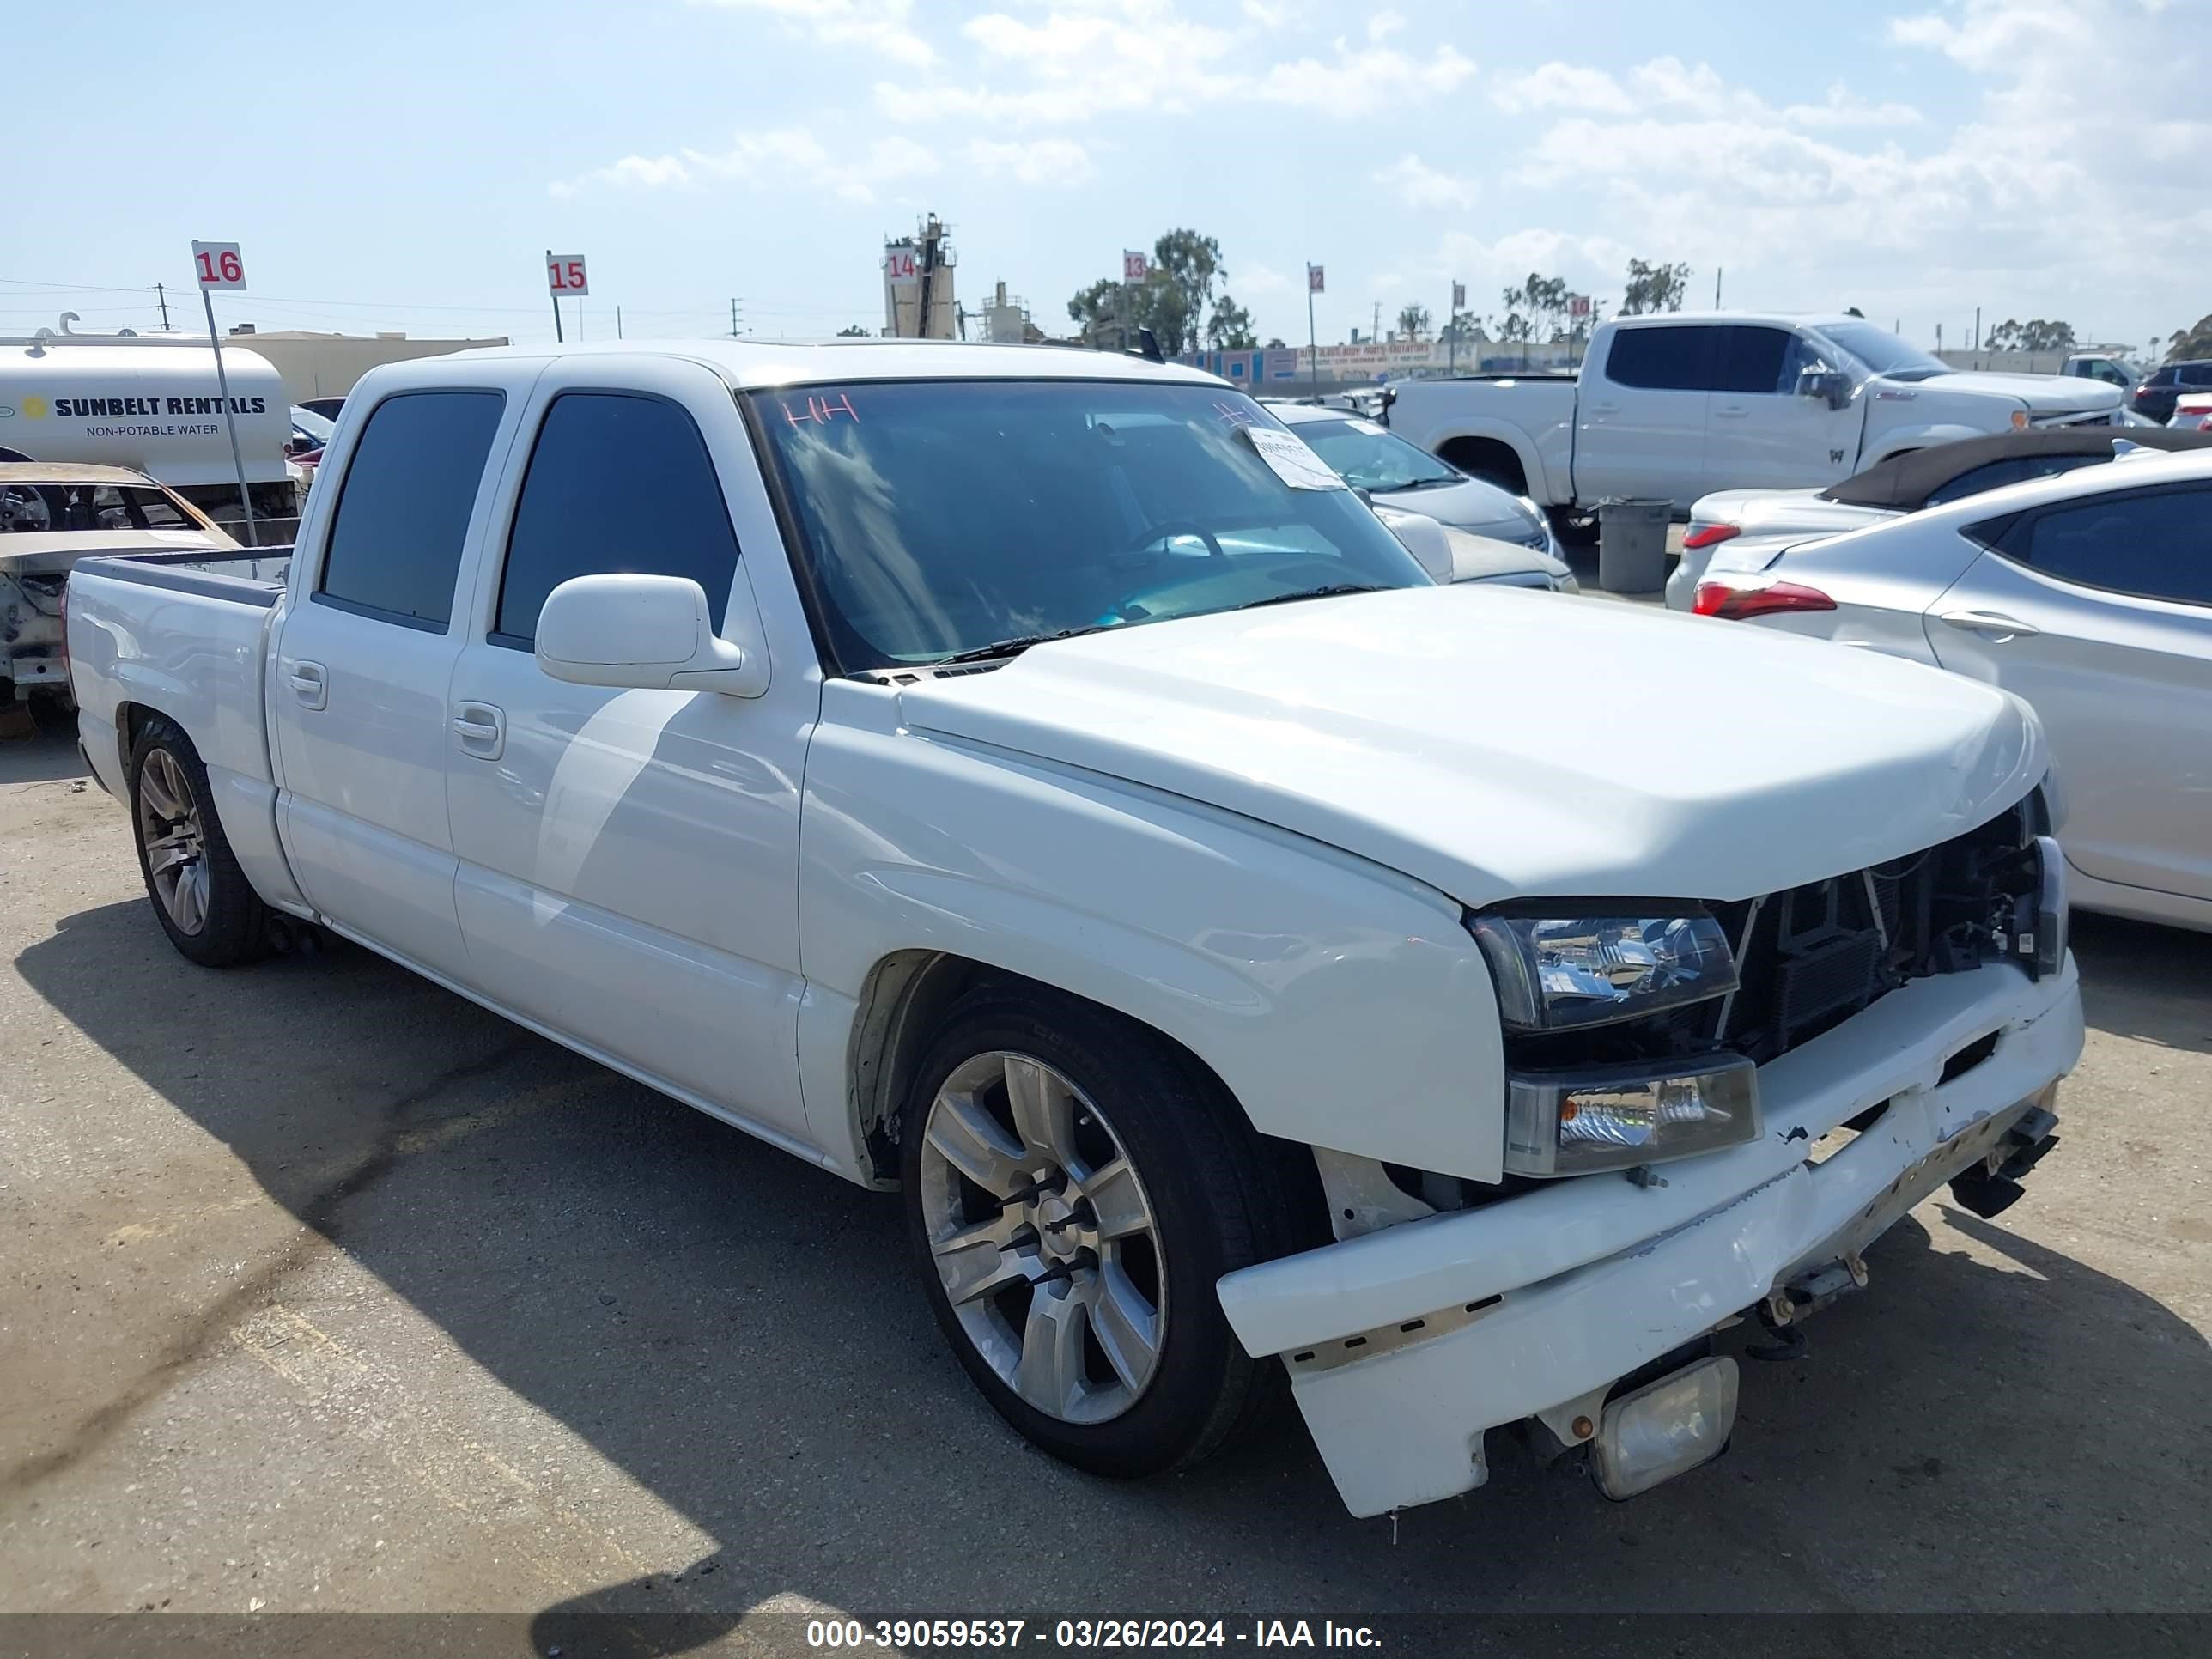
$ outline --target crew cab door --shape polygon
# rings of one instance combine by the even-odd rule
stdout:
[[[1988,550],[1928,611],[1926,633],[1942,665],[2014,690],[2034,706],[2047,732],[2069,818],[2059,834],[2070,863],[2095,879],[2212,901],[2212,485],[2194,484],[2101,494],[2025,514],[1997,531]]]
[[[1702,466],[1705,490],[1740,488],[1791,489],[1827,485],[1856,471],[1863,413],[1856,401],[1834,410],[1824,398],[1798,396],[1799,376],[1806,369],[1836,369],[1811,339],[1788,329],[1765,325],[1733,325],[1719,330]]]
[[[453,383],[414,386],[381,398],[343,444],[317,489],[336,492],[334,510],[310,518],[313,543],[296,550],[293,601],[282,622],[269,694],[280,784],[283,836],[297,883],[312,905],[332,921],[413,964],[450,978],[465,978],[466,960],[452,893],[455,865],[446,802],[447,690],[461,641],[453,623],[460,575],[491,492],[483,487],[488,464],[514,426],[507,397],[453,364],[435,370]]]
[[[1590,504],[1611,497],[1665,499],[1684,512],[1706,489],[1702,468],[1713,360],[1723,328],[1708,324],[1617,324],[1602,357],[1586,362],[1578,386],[1573,476],[1575,499]]]
[[[820,689],[804,639],[765,638],[751,568],[757,563],[796,601],[781,540],[732,390],[708,368],[675,359],[558,360],[534,388],[495,512],[446,707],[445,774],[459,867],[455,896],[475,982],[488,997],[692,1101],[776,1137],[809,1146],[797,1083],[796,1013],[800,989],[796,902],[799,781]],[[761,697],[573,684],[543,673],[533,653],[538,613],[550,591],[568,578],[608,571],[678,574],[699,580],[722,635],[770,657],[770,686]]]

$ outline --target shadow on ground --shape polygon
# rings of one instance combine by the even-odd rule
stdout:
[[[538,1651],[589,1613],[696,1613],[700,1640],[779,1594],[868,1614],[1258,1611],[1276,1616],[1492,1610],[1846,1609],[2172,1606],[2205,1582],[2208,1347],[2193,1328],[2129,1285],[1997,1226],[1952,1213],[1905,1223],[1871,1252],[1872,1288],[1820,1316],[1802,1362],[1746,1364],[1742,1418],[1729,1455],[1629,1505],[1608,1505],[1575,1476],[1534,1469],[1496,1437],[1491,1489],[1386,1521],[1349,1520],[1296,1421],[1189,1475],[1126,1487],[1083,1478],[1028,1449],[980,1402],[945,1349],[909,1275],[895,1203],[841,1183],[350,947],[222,975],[192,969],[167,951],[145,905],[133,902],[72,915],[15,964],[55,1007],[234,1151],[270,1194],[437,1323],[498,1379],[720,1542],[681,1577],[611,1585],[543,1614]],[[2191,1022],[2159,992],[2097,999],[2177,1042]],[[2087,959],[2162,953],[2162,942],[2088,935]],[[89,1421],[50,1459],[59,1468],[115,1425]]]

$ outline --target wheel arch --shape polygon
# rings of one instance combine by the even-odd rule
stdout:
[[[917,948],[890,951],[870,969],[859,996],[848,1044],[846,1111],[866,1163],[866,1175],[875,1186],[896,1186],[898,1164],[897,1125],[917,1069],[952,1006],[973,990],[986,984],[1025,988],[1085,1006],[1138,1027],[1164,1044],[1236,1109],[1239,1122],[1256,1133],[1249,1114],[1217,1070],[1174,1035],[1097,999],[981,960],[944,950]]]

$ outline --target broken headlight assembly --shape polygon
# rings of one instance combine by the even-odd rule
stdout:
[[[1605,1025],[1727,995],[1739,988],[1735,955],[1718,922],[1701,908],[1641,915],[1634,910],[1569,915],[1507,909],[1472,916],[1468,925],[1486,956],[1508,1033],[1529,1036]],[[1556,1177],[1626,1169],[1720,1149],[1756,1139],[1760,1132],[1755,1066],[1742,1056],[1725,1054],[1569,1069],[1513,1070],[1509,1076],[1504,1169],[1522,1176]]]

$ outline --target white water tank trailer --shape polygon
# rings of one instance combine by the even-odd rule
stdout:
[[[138,469],[202,506],[236,502],[240,463],[259,511],[291,512],[285,445],[291,430],[289,399],[278,373],[264,357],[226,341],[221,360],[238,441],[239,465],[234,462],[214,353],[204,336],[71,335],[65,331],[0,339],[0,449],[32,460],[117,465]]]

